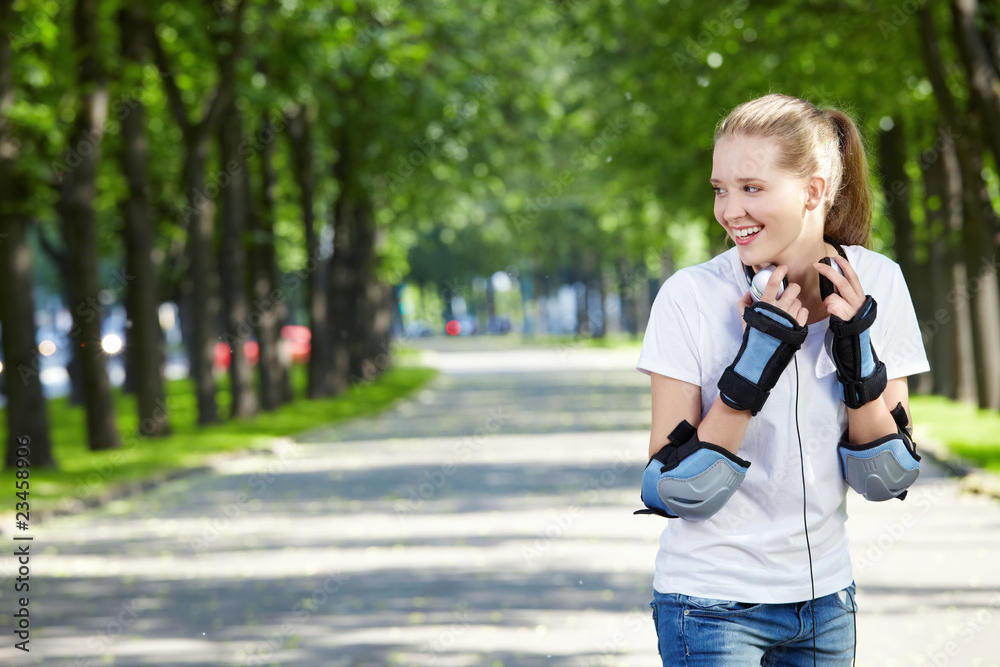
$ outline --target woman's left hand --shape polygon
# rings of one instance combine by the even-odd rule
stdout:
[[[856,273],[846,259],[838,255],[834,257],[843,272],[843,276],[832,267],[820,262],[813,264],[817,271],[832,282],[837,291],[829,296],[824,301],[824,306],[827,312],[845,321],[852,320],[865,302],[866,296],[865,292]]]

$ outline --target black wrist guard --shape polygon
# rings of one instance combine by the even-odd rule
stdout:
[[[827,340],[828,351],[837,368],[837,373],[841,386],[843,399],[848,408],[858,408],[881,396],[887,384],[887,373],[885,365],[878,358],[870,341],[869,330],[875,320],[877,305],[872,296],[867,296],[865,301],[855,316],[850,321],[845,321],[833,315],[830,316],[830,333]]]
[[[785,311],[764,302],[758,302],[744,309],[744,319],[747,324],[744,334],[742,345],[734,361],[724,372],[718,383],[721,399],[728,406],[737,410],[748,410],[755,416],[762,408],[771,390],[789,362],[804,341],[808,332],[807,326],[801,325]]]

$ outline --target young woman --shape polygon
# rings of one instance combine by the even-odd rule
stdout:
[[[711,179],[715,218],[736,245],[708,262],[676,272],[658,291],[636,368],[652,377],[652,429],[642,494],[645,511],[667,517],[656,560],[652,609],[664,666],[851,665],[855,652],[854,586],[848,549],[846,498],[848,485],[871,501],[902,497],[919,472],[919,459],[908,433],[909,407],[905,376],[929,370],[909,294],[897,264],[868,248],[872,209],[867,162],[858,129],[845,114],[782,95],[768,95],[739,106],[717,127]]]

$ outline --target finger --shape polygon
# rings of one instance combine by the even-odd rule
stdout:
[[[805,308],[801,308],[798,312],[795,318],[799,325],[802,326],[806,325],[808,318],[809,310]]]
[[[848,301],[837,295],[831,295],[824,303],[828,314],[835,316],[845,321],[851,320],[860,308],[860,306],[854,306]]]
[[[783,303],[787,304],[796,299],[801,292],[801,286],[796,283],[790,283],[785,289],[780,297],[776,299],[775,306]]]
[[[841,296],[852,301],[861,299],[862,297],[846,277],[833,268],[822,262],[818,262],[813,265],[819,273],[829,279]]]
[[[849,262],[844,258],[839,255],[837,255],[834,259],[841,268],[850,285],[851,285],[859,295],[864,295],[865,293],[858,276]]]
[[[745,331],[746,327],[746,321],[743,319],[745,310],[752,305],[753,299],[750,291],[747,291],[736,303],[741,324],[742,329]]]
[[[842,302],[835,304],[826,304],[826,311],[829,315],[834,316],[846,321],[847,318],[844,318],[843,315],[845,310]]]
[[[750,291],[747,291],[737,302],[737,307],[741,318],[742,318],[744,310],[751,305],[752,305],[753,301],[752,296]]]
[[[775,303],[778,289],[787,273],[789,267],[781,265],[774,270],[766,286],[761,299],[771,304]]]
[[[831,308],[835,303],[839,303],[835,299],[840,299],[842,303],[843,301],[842,297],[838,294],[831,294],[822,302],[824,311],[828,313],[828,314],[832,314]]]
[[[850,282],[840,273],[834,268],[822,262],[814,262],[814,268],[821,274],[830,280],[838,290],[842,291],[850,286]]]

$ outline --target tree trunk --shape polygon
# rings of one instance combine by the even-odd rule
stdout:
[[[631,336],[637,335],[636,318],[636,287],[629,279],[630,272],[629,263],[625,257],[619,258],[618,271],[619,292],[621,301],[620,313],[621,323],[621,328]]]
[[[911,183],[905,168],[907,152],[906,138],[901,119],[896,119],[892,129],[881,132],[879,138],[880,151],[878,160],[888,216],[893,229],[895,254],[912,298],[918,321],[925,322],[932,317],[930,298],[932,291],[931,275],[926,264],[921,265],[917,263],[913,220],[911,214]],[[927,394],[931,389],[932,377],[922,373],[910,387],[911,391]]]
[[[333,176],[341,187],[332,208],[334,235],[334,250],[328,273],[329,286],[327,293],[331,327],[329,339],[330,376],[329,383],[336,395],[348,387],[351,365],[350,343],[355,327],[355,311],[352,297],[358,277],[353,270],[355,247],[355,225],[353,220],[354,210],[347,201],[346,184],[350,175],[349,162],[350,158],[349,141],[346,130],[340,129],[337,138],[338,159],[333,166]],[[446,302],[446,309],[450,307]]]
[[[273,240],[262,246],[264,264],[266,268],[272,288],[277,288],[279,281],[279,268],[274,241],[274,224],[277,214],[276,192],[278,180],[274,165],[274,153],[275,145],[273,140],[265,142],[261,155],[262,161],[262,181],[265,217],[263,218],[266,234]],[[289,301],[282,300],[277,305],[276,316],[272,322],[274,340],[277,341],[278,363],[276,370],[280,401],[284,403],[294,400],[294,392],[291,384],[290,369],[291,360],[282,349],[281,326],[288,322],[291,305]],[[271,129],[272,136],[278,131],[271,128],[271,120],[265,119],[264,126]]]
[[[38,370],[39,356],[35,338],[34,305],[33,298],[34,268],[26,236],[27,220],[12,210],[17,204],[28,205],[23,196],[27,193],[23,181],[11,174],[11,160],[3,159],[0,163],[0,232],[4,241],[0,244],[0,279],[6,285],[17,285],[19,289],[11,289],[0,302],[4,366],[0,379],[7,397],[7,447],[4,461],[6,467],[15,466],[19,446],[27,442],[29,450],[27,457],[32,466],[56,467],[51,448],[47,402],[43,394]],[[6,136],[0,143],[5,149],[10,144]]]
[[[374,254],[375,240],[375,225],[372,207],[361,195],[360,199],[349,203],[353,209],[353,216],[351,266],[353,281],[352,288],[348,293],[348,306],[353,312],[352,325],[348,339],[348,348],[351,378],[374,379],[374,371],[367,362],[370,360],[370,343],[374,338],[373,327],[380,293],[375,278],[376,259]]]
[[[488,328],[496,316],[495,293],[495,287],[492,279],[492,275],[488,275],[485,280],[485,305],[487,324]]]
[[[980,408],[1000,409],[1000,293],[998,289],[995,244],[996,219],[982,175],[982,163],[979,148],[969,135],[965,135],[958,140],[958,153],[963,185],[963,217],[962,238],[967,281],[963,290],[970,302],[972,318],[972,335],[975,363],[978,404]]]
[[[879,138],[879,164],[883,189],[886,200],[888,216],[892,225],[895,239],[894,245],[896,260],[900,266],[907,284],[914,285],[917,270],[913,222],[910,211],[911,199],[911,186],[909,177],[905,171],[906,153],[906,139],[901,119],[895,119],[892,129],[881,132]]]
[[[402,297],[403,282],[396,285],[389,286],[390,329],[389,334],[389,338],[400,338],[405,336],[405,331],[402,313],[401,297]]]
[[[250,191],[250,180],[248,175],[245,179],[249,206],[248,221],[251,231],[251,243],[249,255],[251,284],[250,291],[256,315],[251,323],[258,343],[258,368],[260,408],[265,411],[272,411],[281,405],[281,400],[278,343],[274,323],[277,318],[277,292],[273,291],[269,274],[263,267],[261,244],[273,244],[273,239],[265,235],[261,228],[260,215],[253,203],[253,197]]]
[[[47,403],[43,395],[38,368],[38,351],[35,338],[34,305],[34,270],[26,233],[32,199],[26,175],[17,171],[22,144],[15,138],[7,116],[7,109],[14,101],[11,34],[15,31],[12,0],[0,0],[0,284],[18,288],[8,288],[0,303],[0,327],[2,331],[2,348],[5,365],[0,374],[0,383],[6,395],[7,434],[4,461],[5,467],[13,467],[19,457],[18,449],[27,442],[27,458],[33,467],[55,467],[51,449]]]
[[[327,383],[330,377],[328,312],[324,289],[324,268],[328,268],[328,260],[323,258],[315,225],[314,201],[316,185],[309,110],[305,105],[299,105],[295,114],[289,118],[289,128],[295,174],[300,190],[300,206],[302,211],[307,258],[307,306],[311,336],[311,346],[309,359],[307,396],[312,399],[330,395],[334,388]]]
[[[604,271],[601,263],[598,263],[595,274],[598,296],[600,305],[596,322],[599,327],[599,330],[595,337],[600,338],[604,338],[608,331],[607,294],[606,283]]]
[[[218,64],[218,83],[202,103],[204,112],[196,122],[189,117],[183,94],[176,83],[177,79],[152,24],[147,24],[146,28],[157,66],[160,70],[168,103],[184,137],[185,152],[183,184],[188,203],[182,222],[187,226],[188,270],[185,274],[182,288],[190,318],[191,340],[189,350],[191,373],[195,386],[199,425],[219,422],[213,369],[218,320],[218,273],[214,264],[213,239],[214,195],[206,192],[206,165],[210,140],[231,102],[236,79],[236,64],[241,56],[244,40],[242,21],[247,4],[245,0],[238,0],[234,8],[231,3],[216,3],[220,12],[224,11],[231,17],[232,31]]]
[[[61,249],[51,242],[40,227],[37,227],[39,245],[55,266],[59,275],[62,300],[68,309],[73,302],[72,283],[68,254],[65,249]],[[82,372],[80,366],[80,356],[73,338],[71,336],[70,343],[73,347],[73,351],[66,369],[70,380],[69,404],[75,406],[82,405],[83,399]]]
[[[921,165],[925,196],[924,202],[925,228],[929,238],[928,245],[930,284],[930,301],[932,305],[933,317],[919,320],[923,342],[928,353],[932,376],[931,393],[955,399],[956,394],[957,360],[954,356],[955,348],[949,339],[954,334],[953,309],[949,310],[947,295],[953,287],[951,267],[949,263],[949,232],[948,223],[950,204],[947,197],[947,176],[945,171],[943,156],[939,155],[934,159]],[[931,202],[940,202],[936,207]]]
[[[120,447],[120,442],[106,369],[106,357],[101,345],[102,304],[99,297],[100,293],[96,221],[93,207],[102,136],[105,125],[108,103],[107,82],[98,60],[92,52],[97,42],[97,0],[77,0],[73,17],[76,53],[79,65],[80,104],[68,144],[79,154],[79,163],[62,174],[58,207],[71,274],[72,311],[84,391],[88,445],[91,450],[104,450]]]
[[[222,341],[230,346],[230,360],[229,371],[231,400],[230,413],[233,418],[248,418],[257,414],[257,400],[254,392],[252,372],[245,351],[245,346],[252,331],[250,310],[245,291],[246,246],[244,236],[247,225],[247,200],[245,169],[239,149],[243,137],[241,115],[235,104],[231,104],[227,121],[220,127],[220,163],[226,166],[230,179],[223,192],[222,213],[222,234],[219,259],[222,299],[227,331]]]
[[[580,274],[580,280],[574,282],[573,285],[576,298],[577,314],[576,312],[577,321],[576,334],[579,336],[590,337],[591,333],[591,315],[589,307],[589,299],[591,291],[590,286],[590,278],[589,271],[584,271]]]
[[[346,388],[349,363],[347,344],[350,314],[346,305],[346,298],[352,279],[347,261],[350,251],[350,232],[342,197],[338,197],[331,207],[333,234],[333,253],[327,265],[327,288],[325,292],[329,322],[328,339],[320,343],[325,345],[328,362],[327,373],[324,384],[330,391],[332,396],[338,394]]]
[[[582,327],[578,327],[578,333],[590,337],[596,337],[596,333],[601,329],[601,321],[603,317],[603,303],[595,310],[593,306],[596,285],[600,278],[599,268],[600,264],[600,259],[594,251],[589,249],[582,252],[583,258],[580,267],[579,275],[583,288],[581,308],[579,321]]]
[[[366,194],[356,187],[348,174],[349,154],[344,148],[335,168],[335,174],[341,184],[342,190],[334,207],[335,225],[335,250],[331,268],[330,313],[335,326],[333,357],[336,381],[338,389],[348,381],[353,383],[372,380],[387,366],[385,360],[390,358],[388,337],[391,325],[391,319],[386,292],[389,287],[376,279],[377,258],[375,252],[377,233],[372,205]],[[381,356],[384,366],[380,369],[376,359]]]
[[[929,76],[942,114],[955,133],[954,149],[961,177],[963,214],[962,241],[967,281],[963,284],[960,298],[968,301],[971,307],[971,328],[975,363],[977,404],[982,408],[1000,409],[1000,294],[995,263],[997,220],[982,175],[982,158],[976,117],[961,113],[946,84],[944,68],[930,11],[925,7],[918,10],[922,48]]]
[[[941,152],[941,165],[944,175],[943,211],[945,215],[947,240],[945,253],[948,293],[945,297],[949,328],[946,334],[951,351],[950,357],[954,360],[955,386],[955,398],[965,402],[976,402],[975,359],[973,352],[971,310],[964,288],[966,281],[965,265],[962,258],[961,231],[963,224],[962,182],[954,143],[944,141]]]
[[[278,292],[277,262],[274,247],[274,232],[273,223],[275,211],[274,191],[276,179],[272,163],[273,149],[273,131],[265,115],[261,135],[272,137],[263,143],[263,149],[259,155],[261,163],[261,204],[252,208],[250,222],[253,228],[253,248],[251,253],[253,294],[255,303],[266,303],[267,307],[262,309],[254,327],[260,348],[259,365],[262,409],[271,411],[290,399],[291,393],[286,366],[280,351],[280,328],[285,319],[287,311],[284,298],[275,298]]]
[[[522,272],[518,278],[523,318],[523,336],[528,339],[533,339],[535,335],[539,320],[538,304],[535,293],[535,272],[531,268]]]
[[[378,377],[390,367],[392,362],[392,355],[390,345],[393,317],[394,290],[392,286],[382,281],[372,281],[369,294],[369,301],[372,305],[372,316],[369,328],[369,335],[364,339],[368,344],[365,361],[366,372]]]
[[[535,268],[536,301],[538,308],[537,325],[537,329],[540,334],[547,335],[552,333],[552,327],[550,319],[549,306],[549,275],[545,274],[542,268]]]
[[[1000,165],[1000,79],[990,52],[990,46],[977,26],[981,18],[978,0],[952,0],[951,4],[953,36],[955,41],[968,78],[970,92],[976,103],[972,105],[972,110],[980,116],[980,126],[984,129],[996,162]]]
[[[189,216],[187,247],[189,266],[184,282],[184,291],[191,318],[192,348],[190,352],[192,376],[194,380],[199,424],[205,425],[219,422],[214,373],[214,347],[218,337],[217,326],[219,309],[218,288],[218,271],[214,261],[213,235],[214,201],[205,194],[208,137],[197,131],[187,142],[184,174],[185,190],[188,196]]]
[[[132,99],[130,109],[121,120],[122,146],[120,161],[123,174],[127,180],[129,195],[122,206],[126,255],[126,296],[127,317],[131,323],[126,348],[129,364],[128,378],[137,397],[138,419],[141,433],[148,437],[161,437],[170,434],[169,420],[165,408],[164,371],[164,341],[159,321],[153,224],[150,216],[147,189],[148,142],[145,133],[145,107],[139,99]],[[122,51],[126,60],[138,67],[146,60],[146,47],[143,39],[142,16],[134,5],[123,9],[119,16],[122,39]]]

